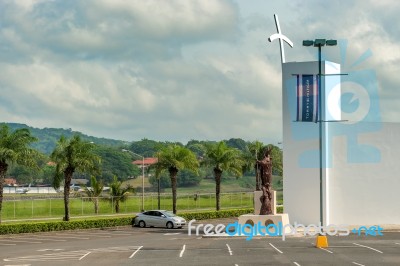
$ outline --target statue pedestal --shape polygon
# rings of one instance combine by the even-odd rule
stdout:
[[[260,215],[248,214],[242,215],[238,217],[238,224],[243,225],[247,224],[254,225],[258,224],[260,222],[261,225],[266,226],[273,224],[277,226],[278,226],[280,222],[282,226],[283,227],[288,224],[289,224],[289,217],[287,213],[282,213],[284,214],[266,215]],[[287,227],[285,227],[285,233],[287,234],[291,233],[291,229]],[[275,233],[273,228],[272,227],[270,232]]]
[[[288,213],[278,214],[276,210],[276,191],[272,190],[272,200],[271,205],[273,214],[269,215],[259,215],[261,207],[261,203],[260,198],[263,194],[262,191],[254,191],[254,214],[248,214],[242,215],[238,217],[238,224],[242,225],[248,224],[253,226],[259,223],[263,226],[267,226],[271,224],[277,225],[270,228],[272,233],[274,233],[274,228],[278,227],[279,223],[283,227],[284,227],[285,233],[289,234],[291,231],[291,229],[283,226],[289,224],[289,218]]]
[[[264,194],[263,193],[262,191],[254,191],[253,204],[254,202],[254,214],[257,215],[260,213],[261,205],[260,197]],[[272,201],[271,206],[273,215],[275,215],[277,214],[276,207],[276,191],[272,190],[271,189],[272,195]]]

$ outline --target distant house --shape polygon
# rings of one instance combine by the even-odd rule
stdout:
[[[144,169],[145,168],[154,164],[158,162],[158,159],[156,158],[144,158],[144,160],[140,159],[142,160],[136,160],[131,163],[134,164],[141,168],[142,166],[143,165],[144,165]]]
[[[4,181],[4,185],[9,186],[17,186],[17,182],[15,178],[5,178]]]
[[[156,158],[144,158],[144,161],[143,159],[139,160],[136,160],[131,163],[134,164],[138,166],[140,168],[142,168],[144,165],[144,169],[145,169],[150,166],[157,163],[158,161],[158,159]],[[150,174],[147,175],[150,176]]]

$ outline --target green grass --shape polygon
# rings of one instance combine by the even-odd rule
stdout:
[[[11,200],[9,199],[3,202],[2,220],[34,219],[45,218],[63,217],[64,213],[64,203],[62,198],[32,199],[25,198]],[[193,194],[185,194],[179,193],[177,200],[177,211],[213,210],[215,207],[215,194],[211,193],[207,194],[199,194],[196,200]],[[220,200],[222,209],[249,207],[253,207],[252,193],[242,192],[237,193],[221,194]],[[89,216],[96,216],[94,209],[94,204],[87,198],[70,198],[70,217]],[[141,212],[142,196],[131,196],[125,201],[120,203],[120,214]],[[104,197],[99,203],[99,215],[106,215],[115,214],[114,203]],[[145,196],[144,206],[146,210],[158,208],[157,194],[153,193],[146,193]],[[172,210],[172,199],[170,194],[161,194],[161,209]]]
[[[64,205],[63,198],[52,198],[50,193],[46,198],[36,199],[32,199],[33,195],[7,195],[3,202],[2,221],[11,220],[36,219],[45,218],[62,218],[64,214]],[[177,208],[178,212],[182,212],[202,210],[211,210],[215,209],[215,181],[212,179],[203,179],[198,187],[178,187],[178,191]],[[221,209],[253,207],[253,192],[255,188],[255,177],[246,176],[237,179],[233,178],[223,180],[221,186]],[[70,197],[70,216],[74,218],[86,216],[96,216],[93,203],[88,198],[78,198]],[[120,214],[126,214],[140,212],[142,199],[141,194],[130,196],[128,200],[120,203]],[[111,201],[104,198],[99,205],[99,215],[116,215],[115,210]],[[150,193],[146,192],[145,197],[144,206],[146,210],[158,208],[157,193]],[[166,188],[161,196],[161,209],[172,210],[171,188]],[[282,185],[282,177],[273,177],[273,187],[277,192],[277,200],[278,204],[282,204],[283,200]],[[141,179],[130,180],[130,182],[134,181],[141,185]],[[197,200],[195,200],[194,194],[199,194]],[[145,187],[150,184],[145,182]]]

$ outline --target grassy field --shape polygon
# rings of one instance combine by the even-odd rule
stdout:
[[[16,220],[50,218],[62,218],[64,213],[64,207],[63,198],[58,195],[58,199],[54,194],[37,195],[29,194],[23,195],[14,194],[5,196],[3,203],[2,220]],[[178,193],[177,206],[178,211],[184,211],[211,210],[215,209],[215,182],[211,179],[203,179],[198,187],[180,187],[177,189]],[[237,179],[233,178],[223,180],[221,187],[221,209],[253,207],[253,193],[255,186],[255,182],[254,177],[244,177]],[[94,212],[94,205],[89,198],[81,197],[75,197],[71,194],[70,203],[70,217],[97,216]],[[142,199],[139,188],[136,194],[132,194],[127,201],[120,203],[120,213],[124,214],[140,212],[142,204]],[[115,201],[106,196],[100,200],[99,215],[110,215],[115,214]],[[158,208],[157,192],[145,192],[144,207],[146,210]],[[161,194],[161,209],[171,210],[172,206],[171,189],[167,187]],[[277,192],[277,200],[278,206],[282,204],[282,177],[273,177],[273,187]],[[142,179],[129,180],[129,184],[137,188],[142,186]],[[145,187],[150,188],[150,185],[146,177],[145,182]]]
[[[4,221],[9,220],[49,218],[58,217],[62,218],[64,213],[64,203],[62,198],[51,198],[35,199],[26,197],[20,198],[9,199],[3,202],[2,219]],[[205,194],[198,194],[196,198],[193,194],[182,194],[178,194],[177,205],[178,212],[181,211],[211,210],[215,208],[215,195],[211,193]],[[221,194],[221,209],[253,207],[253,198],[252,193],[244,192],[228,193]],[[70,213],[71,217],[88,216],[96,216],[94,209],[94,205],[89,198],[72,198],[70,200]],[[141,211],[142,196],[131,196],[125,201],[120,203],[120,213],[136,213]],[[100,199],[99,215],[106,215],[115,214],[115,201],[109,198],[105,197]],[[146,193],[144,203],[145,209],[157,209],[158,200],[156,194],[152,193]],[[172,199],[170,194],[161,194],[161,209],[172,210]]]

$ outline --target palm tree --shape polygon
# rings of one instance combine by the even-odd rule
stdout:
[[[104,186],[102,182],[97,180],[94,176],[91,176],[91,188],[85,187],[85,192],[90,199],[94,204],[95,214],[98,214],[99,206],[99,197],[103,191]]]
[[[64,221],[70,221],[69,202],[70,186],[72,177],[75,172],[86,173],[94,173],[99,171],[100,165],[100,157],[93,153],[94,145],[91,143],[82,141],[78,135],[74,135],[71,139],[67,140],[63,135],[59,140],[55,148],[50,157],[53,162],[56,163],[56,169],[53,181],[53,186],[56,190],[60,187],[62,181],[64,181],[64,199],[65,215],[63,218]]]
[[[129,194],[135,190],[129,185],[125,188],[121,188],[122,182],[118,181],[117,177],[115,176],[114,175],[113,180],[113,181],[110,186],[110,190],[111,200],[115,205],[115,212],[119,214],[120,206],[120,202],[123,202],[128,199]]]
[[[156,176],[159,176],[162,171],[167,170],[170,176],[173,199],[173,213],[176,214],[177,190],[177,175],[179,170],[186,169],[193,171],[197,173],[199,164],[194,153],[188,149],[178,145],[174,144],[168,146],[161,149],[157,154],[158,161],[156,165]]]
[[[273,163],[272,170],[274,175],[281,176],[283,175],[283,157],[282,150],[278,147],[271,144],[267,146],[271,149],[271,156],[273,159]]]
[[[38,168],[36,161],[36,157],[37,158],[41,156],[39,152],[31,148],[30,144],[38,140],[31,135],[29,130],[24,128],[22,129],[18,129],[12,132],[7,125],[3,124],[0,129],[0,224],[1,222],[1,216],[3,196],[3,186],[4,182],[8,169],[11,164],[15,163],[33,168]]]
[[[257,160],[262,160],[263,156],[264,145],[262,142],[258,141],[253,141],[255,142],[252,142],[246,146],[246,150],[243,154],[243,159],[245,162],[243,169],[243,172],[248,171],[254,168],[255,172],[256,182],[256,190],[261,190],[260,185],[260,178],[259,171],[258,167]]]
[[[161,187],[160,189],[161,175],[160,177],[161,172],[159,171],[155,171],[155,176],[157,180],[157,197],[158,209],[162,208],[161,207],[161,198],[160,191]],[[157,163],[159,160],[159,158],[157,158]],[[156,165],[157,167],[157,164]]]
[[[222,173],[225,171],[238,176],[242,175],[242,168],[245,162],[244,161],[239,150],[235,148],[228,147],[225,142],[221,141],[221,142],[209,144],[206,145],[206,152],[203,164],[207,166],[213,167],[214,176],[216,184],[216,210],[219,211],[220,209],[220,190]]]

